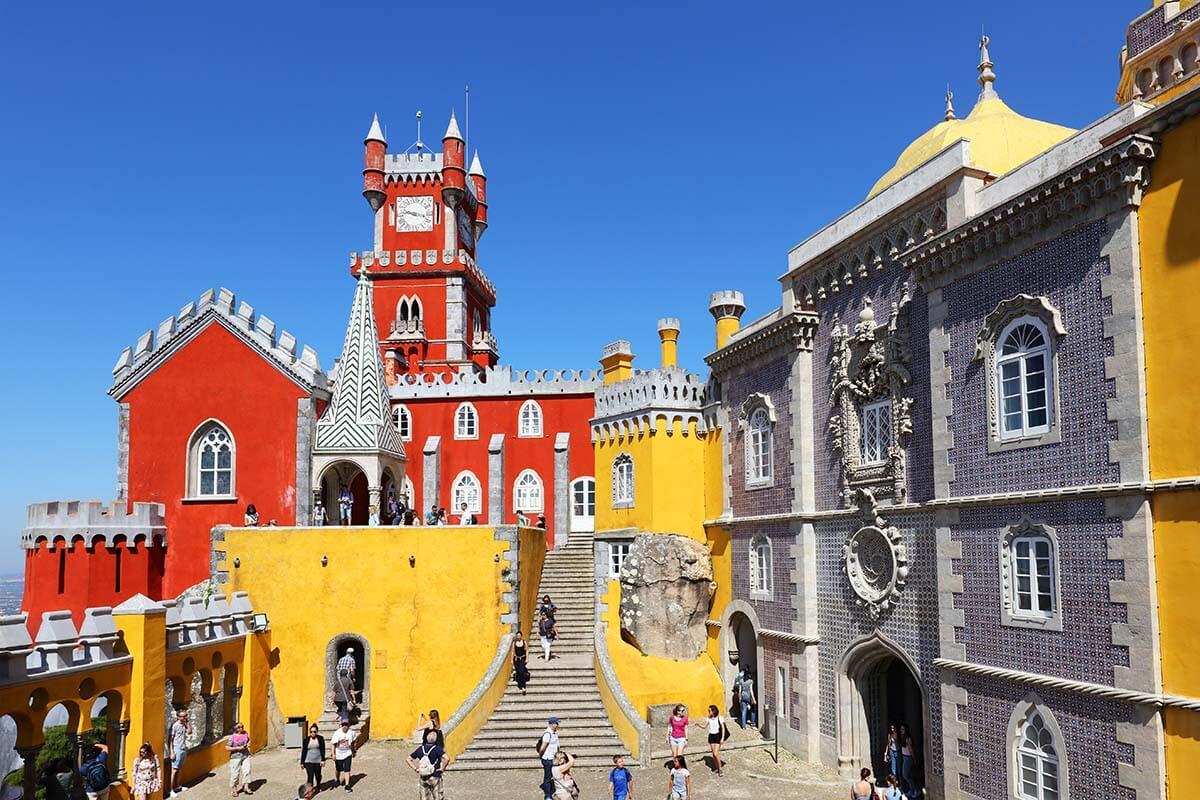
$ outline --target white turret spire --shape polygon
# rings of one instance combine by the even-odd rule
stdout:
[[[985,33],[980,40],[980,63],[978,67],[979,74],[978,81],[982,87],[979,100],[999,98],[993,86],[996,79],[993,69],[994,65],[990,58],[988,47],[990,43],[990,39]]]
[[[460,140],[461,142],[463,139],[454,112],[452,111],[448,126],[446,132],[443,137],[443,139],[451,138]]]
[[[473,156],[473,157],[468,174],[482,177],[486,177],[479,156],[477,149]]]
[[[944,116],[944,121],[951,121],[957,119],[954,107],[952,103],[953,98],[953,94],[948,85],[945,97],[946,106]]]
[[[375,113],[371,126],[366,138],[367,141],[379,141],[386,144],[386,140],[381,128],[377,113]]]

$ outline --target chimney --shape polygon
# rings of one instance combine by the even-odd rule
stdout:
[[[626,340],[618,340],[605,346],[600,361],[603,370],[604,384],[614,383],[625,380],[631,377],[633,373],[632,365],[634,358],[630,342]]]
[[[657,321],[657,328],[661,346],[661,367],[676,367],[678,362],[677,351],[677,344],[680,331],[680,321],[675,318],[662,318]]]
[[[709,309],[716,322],[716,348],[721,350],[727,343],[729,338],[740,329],[740,319],[745,311],[744,297],[742,292],[734,290],[715,291],[711,296]]]

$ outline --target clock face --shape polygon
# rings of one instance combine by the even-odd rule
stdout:
[[[399,197],[396,204],[396,230],[402,232],[425,232],[433,230],[433,197],[429,196]]]
[[[473,251],[475,246],[473,220],[460,206],[457,210],[457,226],[459,245],[462,248]]]

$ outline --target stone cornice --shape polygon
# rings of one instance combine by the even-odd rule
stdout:
[[[1149,179],[1149,165],[1156,154],[1155,143],[1149,136],[1134,134],[1032,189],[980,214],[961,225],[916,246],[902,256],[901,261],[926,288],[936,288],[985,267],[994,261],[988,252],[1048,230],[1054,234],[1120,209],[1139,206]]]
[[[787,314],[777,321],[741,339],[736,340],[705,358],[705,362],[716,372],[726,371],[736,365],[778,349],[811,351],[816,327],[819,320],[818,315],[812,312],[793,312]]]
[[[796,634],[788,632],[762,628],[757,631],[759,637],[808,646],[818,645],[820,641],[819,637]]]

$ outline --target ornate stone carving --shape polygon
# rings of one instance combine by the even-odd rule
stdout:
[[[908,558],[902,535],[894,526],[889,526],[877,512],[877,505],[871,491],[858,491],[854,497],[868,524],[860,528],[849,536],[843,547],[843,569],[860,606],[864,607],[872,619],[879,619],[898,603],[908,575]]]
[[[773,424],[777,421],[775,407],[770,397],[763,393],[750,393],[741,405],[738,419],[739,425],[743,430],[747,427],[751,415],[759,408],[765,409],[768,415],[769,421]]]
[[[1041,320],[1058,337],[1064,336],[1067,331],[1060,312],[1046,296],[1035,296],[1028,294],[1019,294],[1013,297],[1000,302],[995,309],[984,318],[976,343],[975,360],[981,360],[990,355],[1000,334],[1006,325],[1013,320],[1026,315],[1033,316]]]
[[[874,498],[890,498],[898,502],[903,500],[906,492],[904,447],[912,430],[911,399],[903,394],[912,381],[908,366],[911,360],[908,323],[911,300],[906,291],[900,302],[892,305],[888,322],[877,326],[870,298],[866,300],[853,329],[842,323],[832,329],[831,386],[831,413],[829,428],[834,438],[834,446],[841,452],[844,503],[849,507],[857,490],[866,488]],[[882,400],[890,401],[890,440],[886,458],[882,462],[865,463],[860,445],[860,411],[863,405]]]

